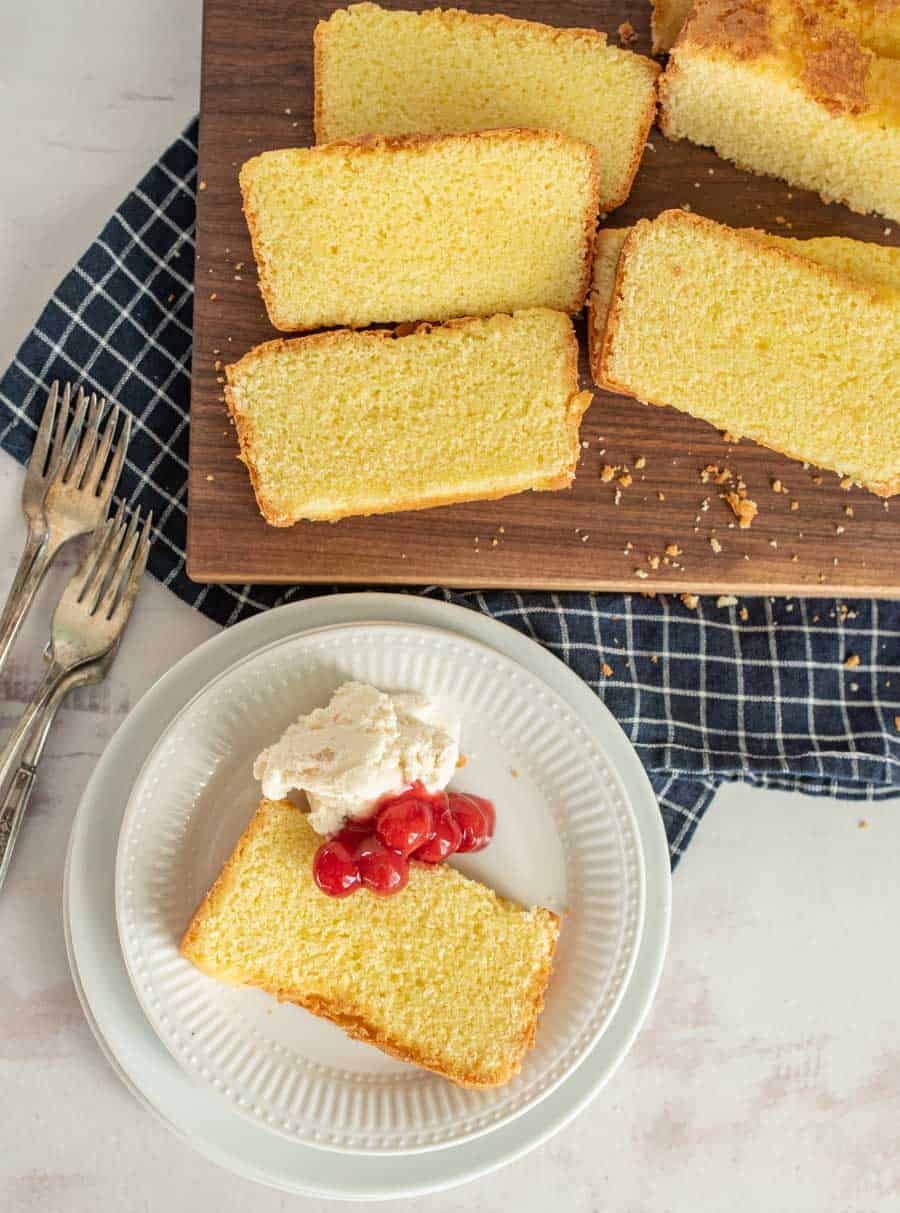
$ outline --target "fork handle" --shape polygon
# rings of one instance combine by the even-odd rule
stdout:
[[[49,534],[29,532],[16,574],[0,619],[0,675],[3,670],[17,634],[59,546],[51,543]]]
[[[5,881],[14,848],[28,804],[35,779],[37,767],[52,723],[69,686],[59,665],[53,661],[41,685],[0,754],[0,789],[5,789],[13,770],[15,774],[4,796],[0,810],[0,891]]]

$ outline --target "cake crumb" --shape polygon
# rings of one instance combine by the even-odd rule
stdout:
[[[667,544],[664,550],[666,556],[671,557],[677,557],[684,553],[677,543],[672,542]]]
[[[799,510],[799,501],[795,499],[791,501],[790,508],[791,512],[795,512]]]
[[[647,579],[649,575],[646,569],[640,568],[634,569],[634,574],[637,578],[642,579]]]
[[[625,488],[630,487],[633,482],[633,478],[630,472],[625,469],[622,474],[618,478],[618,484]]]
[[[466,755],[460,752],[456,764],[456,769],[462,769],[467,765],[468,759]]]
[[[518,779],[520,774],[517,768],[512,768],[510,771],[511,776],[516,779]]]
[[[215,478],[213,474],[208,474],[205,479],[209,482],[213,482]]]
[[[218,297],[216,292],[212,292],[209,297],[211,301],[215,301]]]
[[[655,665],[659,663],[659,656],[655,654],[650,657],[651,663]]]
[[[612,676],[614,672],[612,667],[606,662],[604,662],[601,667],[601,672],[604,678],[608,678]]]
[[[743,496],[738,492],[731,491],[725,495],[725,499],[737,518],[740,529],[748,529],[758,513],[758,505],[752,500]]]
[[[713,536],[709,540],[709,544],[715,554],[719,554],[722,550],[722,546],[720,542],[717,538]]]
[[[851,505],[844,505],[843,509],[846,516],[852,518],[854,517],[854,507]]]
[[[846,657],[843,664],[847,668],[855,669],[859,667],[860,663],[860,657],[855,654],[851,654]]]
[[[749,610],[745,607],[741,607],[738,613],[741,621],[747,621],[749,618]]]
[[[865,819],[859,819],[857,825],[859,829],[864,829],[868,828],[869,822]]]
[[[646,466],[646,458],[643,456],[638,456],[634,461],[634,466],[636,470],[643,470]]]
[[[618,32],[620,40],[623,45],[629,45],[636,40],[636,33],[630,21],[624,21],[618,27]]]
[[[657,497],[658,501],[663,502],[666,500],[665,495],[662,491],[657,491]]]
[[[844,491],[849,491],[853,486],[854,483],[851,477],[842,477],[838,486]]]
[[[697,609],[699,602],[699,595],[692,593],[683,593],[679,595],[680,600],[684,606],[691,610]]]
[[[660,556],[653,554],[647,556],[647,561],[651,569],[656,570],[660,567]]]
[[[724,608],[738,605],[738,601],[737,597],[733,595],[719,595],[716,600],[716,606],[720,608]]]
[[[201,180],[198,185],[198,189],[201,191],[205,191],[207,188],[207,184],[205,180]]]
[[[608,464],[605,464],[602,468],[600,474],[601,481],[608,483],[614,479],[618,470],[616,466]]]

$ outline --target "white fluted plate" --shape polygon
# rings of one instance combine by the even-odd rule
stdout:
[[[123,953],[136,994],[154,1030],[183,1068],[245,1116],[302,1144],[357,1154],[404,1154],[452,1146],[498,1127],[529,1109],[554,1090],[590,1050],[618,1006],[636,955],[644,917],[644,876],[639,833],[622,783],[596,741],[560,695],[508,657],[455,633],[419,626],[370,622],[327,628],[279,641],[242,660],[211,681],[173,720],[151,752],[135,785],[122,824],[116,867],[116,910]],[[455,860],[461,869],[525,904],[541,903],[565,914],[553,973],[534,1047],[516,1080],[494,1091],[466,1091],[344,1036],[334,1025],[256,991],[223,986],[197,971],[177,953],[180,934],[250,818],[260,795],[252,773],[253,757],[299,715],[325,703],[336,686],[349,678],[370,682],[384,689],[420,691],[462,722],[462,749],[469,761],[451,786],[489,796],[497,806],[496,838],[485,852]]]

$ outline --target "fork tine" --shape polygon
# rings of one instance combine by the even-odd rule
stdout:
[[[90,399],[90,406],[85,429],[79,445],[77,454],[65,480],[76,487],[80,485],[86,466],[95,449],[99,433],[99,429],[106,401],[92,393]]]
[[[85,474],[83,488],[89,492],[96,493],[97,486],[109,455],[120,414],[119,406],[113,403],[107,412],[103,431],[99,441],[95,448]]]
[[[146,566],[152,540],[153,512],[149,511],[144,520],[139,538],[139,542],[115,609],[113,615],[117,620],[121,617],[120,627],[124,627],[138,593]]]
[[[83,602],[90,592],[98,596],[113,558],[117,550],[124,526],[124,504],[120,504],[117,512],[95,529],[81,562],[78,573],[72,582],[77,602]]]
[[[131,565],[138,542],[137,530],[140,517],[139,511],[135,510],[131,515],[127,528],[121,542],[116,559],[111,572],[104,586],[97,585],[97,601],[92,609],[106,618],[111,618],[125,576]]]
[[[49,479],[65,479],[67,470],[70,464],[78,441],[82,434],[89,401],[83,390],[80,387],[76,401],[74,418],[66,431],[64,440],[60,442],[58,448],[54,450],[52,464],[47,475]],[[60,428],[58,424],[56,433],[59,437]]]
[[[47,478],[50,479],[54,475],[59,462],[64,442],[66,430],[70,416],[71,388],[71,383],[67,382],[64,387],[61,405],[57,413],[56,421],[49,461],[47,468]],[[80,401],[82,393],[80,388],[76,400],[76,407]]]
[[[29,469],[33,467],[38,476],[43,478],[46,466],[51,435],[53,431],[58,399],[59,380],[54,380],[50,388],[47,400],[38,430],[29,464]]]
[[[118,481],[130,441],[132,425],[132,417],[130,413],[124,412],[124,418],[117,442],[108,469],[99,489],[99,496],[105,503],[111,497]]]

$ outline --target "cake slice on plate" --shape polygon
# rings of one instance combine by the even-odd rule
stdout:
[[[407,887],[392,896],[383,898],[363,888],[344,900],[326,895],[315,885],[312,862],[322,839],[292,802],[264,800],[194,917],[181,943],[182,954],[209,975],[223,982],[256,987],[335,1022],[351,1036],[468,1087],[495,1087],[512,1079],[533,1042],[558,934],[558,916],[543,908],[524,909],[445,865],[412,863]]]

